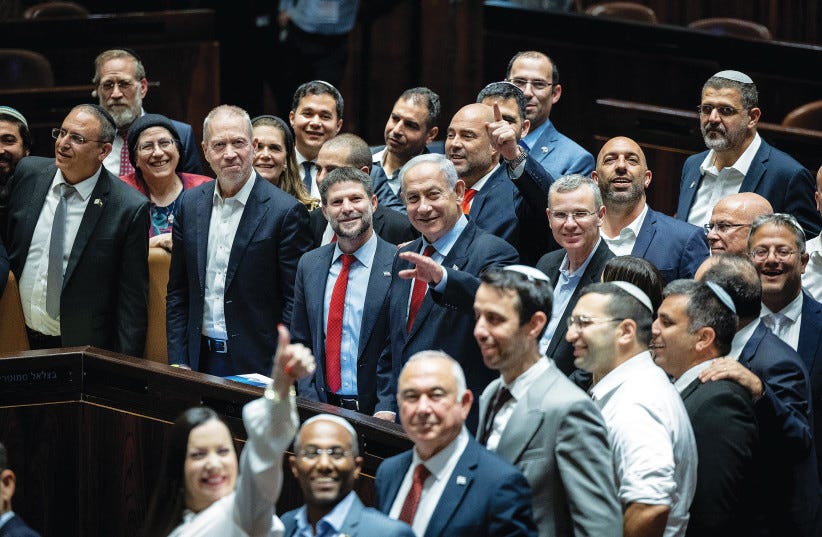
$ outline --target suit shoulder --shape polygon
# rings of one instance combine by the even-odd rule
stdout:
[[[704,229],[685,221],[676,219],[670,216],[660,212],[654,211],[655,216],[658,224],[666,228],[665,233],[673,233],[678,236],[687,237],[693,236],[695,234],[704,234]]]
[[[361,525],[366,528],[371,528],[375,533],[378,531],[380,535],[388,537],[411,537],[415,534],[409,525],[398,520],[393,519],[376,509],[369,507],[364,507],[361,513]]]
[[[518,254],[515,248],[509,242],[502,238],[487,232],[479,228],[476,228],[476,235],[474,236],[472,248],[482,248],[486,250],[485,255],[489,253],[494,253],[509,256],[515,256],[518,260]]]
[[[762,140],[762,144],[759,151],[762,152],[763,156],[767,153],[770,160],[781,169],[793,173],[800,172],[807,169],[793,157],[787,153],[773,146]]]
[[[558,249],[543,255],[536,264],[536,268],[542,271],[547,273],[549,267],[559,264],[565,255],[565,249]]]

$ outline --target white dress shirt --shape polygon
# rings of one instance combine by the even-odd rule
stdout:
[[[804,272],[801,277],[802,286],[816,301],[822,301],[822,242],[819,235],[811,239],[806,242],[806,250],[809,255],[809,259]]]
[[[791,302],[778,312],[785,317],[779,330],[771,328],[775,335],[781,339],[795,350],[798,348],[799,334],[801,325],[803,298],[801,291]],[[763,303],[760,316],[763,322],[770,328],[769,317],[773,312]]]
[[[226,277],[229,260],[237,229],[256,179],[256,175],[254,172],[235,196],[228,198],[222,197],[219,181],[216,182],[213,198],[208,238],[202,334],[215,339],[228,339],[225,318],[224,301]]]
[[[46,313],[46,304],[49,252],[54,215],[61,196],[61,184],[66,182],[58,168],[48,191],[35,227],[31,243],[20,279],[19,286],[25,321],[27,326],[40,333],[51,336],[60,336],[59,314],[57,319],[53,319]],[[90,197],[98,181],[101,168],[98,168],[94,175],[74,185],[77,192],[66,198],[66,220],[63,261],[64,274],[71,251]]]
[[[600,230],[601,236],[615,256],[631,255],[635,243],[639,232],[646,217],[648,210],[648,205],[645,203],[643,209],[638,217],[622,229],[617,236],[612,238],[607,236],[601,227]]]

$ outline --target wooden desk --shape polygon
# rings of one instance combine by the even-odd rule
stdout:
[[[240,413],[244,404],[262,394],[261,389],[195,372],[187,371],[90,347],[56,350],[52,352],[34,351],[0,357],[0,438],[9,450],[10,466],[18,475],[13,509],[43,535],[67,537],[138,536],[160,465],[166,435],[175,417],[189,407],[206,404],[225,418],[240,447],[246,437]],[[300,420],[325,411],[347,418],[358,432],[364,464],[357,488],[363,501],[372,504],[374,471],[384,458],[412,447],[399,426],[339,408],[298,399]],[[289,470],[284,472],[284,487],[276,511],[280,513],[303,504],[298,486]]]

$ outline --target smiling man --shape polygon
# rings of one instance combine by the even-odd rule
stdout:
[[[319,414],[305,421],[298,432],[294,445],[294,455],[289,457],[291,471],[301,488],[305,505],[282,515],[281,519],[285,527],[284,537],[312,537],[316,535],[353,535],[365,537],[415,537],[409,525],[387,517],[376,509],[365,507],[353,489],[361,471],[362,459],[360,455],[356,431],[345,419],[329,414]]]
[[[614,255],[631,255],[647,259],[659,269],[666,282],[681,278],[692,278],[700,264],[709,254],[703,229],[675,219],[651,209],[646,202],[646,190],[651,183],[652,172],[648,169],[644,153],[636,142],[626,137],[615,137],[605,142],[597,158],[597,166],[590,176],[599,184],[606,210],[600,233]]]
[[[749,76],[738,71],[727,70],[716,73],[704,84],[698,109],[701,131],[708,150],[688,158],[683,167],[676,217],[701,227],[707,222],[712,208],[724,197],[737,192],[754,192],[769,200],[774,211],[795,215],[806,234],[819,235],[822,219],[813,202],[814,180],[809,170],[785,153],[771,146],[758,135],[757,128],[762,112],[758,106],[757,88]]]

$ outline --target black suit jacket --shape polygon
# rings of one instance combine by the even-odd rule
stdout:
[[[271,358],[277,347],[277,323],[290,323],[295,275],[299,258],[310,249],[311,242],[306,207],[255,173],[256,178],[235,235],[228,261],[224,297],[224,312],[232,364],[235,374],[253,373],[270,374]],[[199,370],[209,229],[216,181],[211,181],[183,193],[172,231],[173,245],[167,296],[167,327],[169,363],[182,363]]]
[[[698,453],[697,478],[696,490],[690,509],[690,516],[686,536],[701,537],[741,537],[750,535],[756,507],[751,501],[767,491],[758,490],[756,495],[751,489],[756,482],[754,465],[763,463],[757,459],[758,447],[758,429],[749,391],[731,380],[703,383],[697,378],[680,393],[692,425]]]
[[[517,252],[507,241],[481,230],[470,220],[441,264],[447,273],[447,285],[443,294],[429,290],[421,305],[410,332],[406,331],[407,313],[412,280],[400,278],[398,272],[414,265],[397,257],[392,268],[389,311],[389,345],[381,357],[378,372],[378,410],[396,411],[397,384],[400,371],[409,358],[418,351],[436,349],[443,350],[456,359],[463,367],[468,388],[477,395],[499,374],[485,367],[477,342],[473,336],[474,321],[473,300],[480,281],[478,275],[489,266],[508,266],[518,262]],[[470,430],[475,430],[478,417],[478,397],[466,422]],[[417,252],[421,250],[422,239],[420,238],[400,250]]]
[[[567,329],[566,320],[571,314],[579,297],[580,291],[588,284],[599,282],[605,265],[614,255],[608,247],[604,240],[601,240],[572,295],[570,300],[560,319],[547,350],[546,355],[554,360],[559,368],[568,376],[575,370],[572,346],[565,339]],[[556,286],[560,274],[559,270],[566,253],[563,249],[545,254],[535,266],[550,278],[552,286]]]
[[[294,296],[294,308],[290,328],[292,341],[304,343],[315,354],[316,366],[314,374],[298,381],[298,394],[303,397],[327,403],[326,369],[325,358],[326,353],[325,298],[326,284],[335,248],[335,244],[329,244],[304,254],[298,264]],[[362,413],[372,414],[376,403],[376,374],[378,359],[385,346],[388,333],[388,292],[391,279],[391,268],[397,252],[397,247],[378,238],[377,247],[372,265],[363,307],[357,354],[357,384],[359,408]]]
[[[817,470],[822,480],[822,304],[811,297],[809,293],[803,291],[803,298],[802,313],[797,352],[807,368],[812,398],[813,422],[813,429],[816,442]]]
[[[2,237],[0,237],[0,297],[2,297],[8,278],[9,268],[10,267],[9,262],[8,255],[3,242]]]
[[[33,530],[18,516],[15,515],[7,521],[0,529],[0,537],[40,537],[40,534]]]
[[[378,236],[385,241],[395,245],[411,241],[419,237],[419,233],[412,227],[406,215],[380,205],[379,204],[373,214],[372,225]],[[322,245],[322,238],[328,223],[324,216],[320,207],[309,213],[313,244],[314,249]]]
[[[75,239],[66,268],[60,302],[61,339],[64,346],[92,345],[137,357],[143,356],[147,324],[148,265],[148,244],[149,212],[146,198],[101,167],[99,179],[91,194]],[[19,282],[25,264],[38,218],[57,170],[54,158],[26,157],[19,162],[14,175],[8,209],[7,236],[11,268]]]

